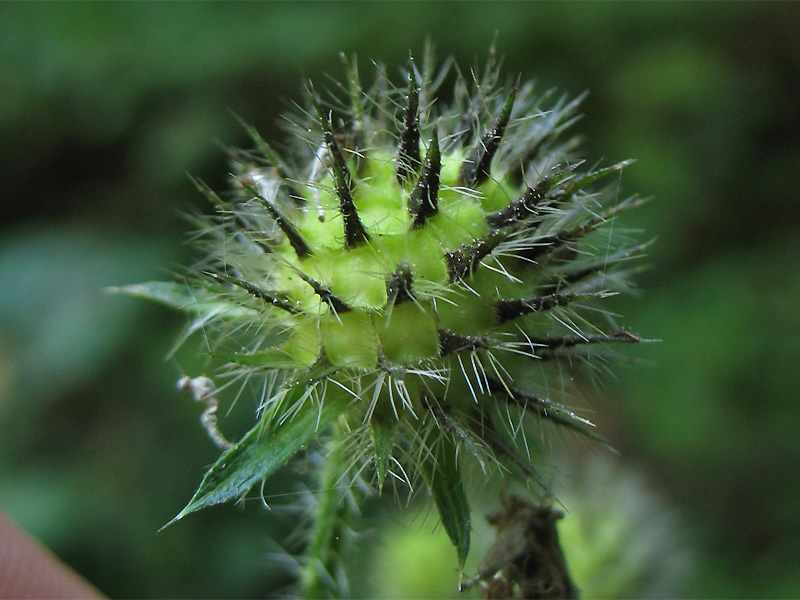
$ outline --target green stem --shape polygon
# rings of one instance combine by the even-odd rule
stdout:
[[[312,537],[307,551],[306,562],[302,568],[300,579],[300,597],[307,599],[323,599],[342,597],[344,589],[336,575],[339,569],[340,553],[347,526],[346,519],[348,511],[340,479],[345,468],[340,445],[329,441],[323,455],[324,464],[319,471],[319,486],[312,530]]]

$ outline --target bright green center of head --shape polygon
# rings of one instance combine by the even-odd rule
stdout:
[[[450,294],[446,301],[436,305],[425,297],[425,291],[444,289],[450,284],[446,253],[470,244],[488,232],[484,215],[497,204],[506,205],[509,196],[498,183],[488,182],[467,193],[457,187],[458,166],[464,158],[459,154],[442,157],[438,212],[428,219],[424,227],[413,228],[409,207],[410,184],[404,188],[398,181],[394,162],[375,150],[350,169],[359,176],[353,178],[353,199],[370,240],[356,247],[345,249],[340,206],[333,179],[328,174],[307,191],[307,207],[296,219],[298,229],[312,249],[312,254],[300,261],[287,243],[280,247],[287,266],[278,268],[275,277],[294,284],[288,289],[291,296],[308,304],[318,299],[313,323],[304,323],[291,332],[287,349],[305,364],[312,364],[322,352],[334,366],[373,369],[381,361],[405,365],[436,357],[439,353],[437,329],[443,325],[437,310],[443,309],[447,321],[492,319],[491,309],[480,303],[478,298],[465,298],[463,293]],[[321,299],[315,296],[306,282],[297,276],[295,270],[300,270],[326,287],[351,309],[337,314]],[[414,291],[422,291],[418,298],[414,293],[390,300],[387,284],[402,265],[409,270]]]

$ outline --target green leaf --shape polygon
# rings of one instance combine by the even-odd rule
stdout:
[[[202,288],[191,288],[185,283],[153,281],[121,287],[113,287],[107,288],[108,292],[130,296],[155,301],[175,309],[205,317],[218,315],[236,320],[238,319],[251,318],[257,314],[254,310],[243,307],[227,300],[210,290]]]
[[[266,428],[261,422],[252,429],[232,448],[224,453],[205,475],[198,489],[188,504],[168,525],[199,509],[241,497],[255,485],[270,476],[282,466],[328,424],[344,411],[351,400],[347,397],[331,394],[324,401],[321,407],[307,400],[292,418],[282,422],[278,419],[272,419],[272,425]]]
[[[378,482],[379,491],[381,490],[388,470],[388,464],[392,454],[396,430],[397,420],[391,420],[384,422],[373,418],[370,422],[371,435],[373,440],[375,469]]]
[[[456,550],[459,562],[459,568],[463,569],[465,561],[469,551],[471,526],[470,511],[457,463],[455,443],[445,438],[441,442],[432,455],[422,462],[422,471],[440,515],[442,523]]]

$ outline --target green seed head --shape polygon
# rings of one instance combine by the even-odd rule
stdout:
[[[640,341],[636,336],[615,328],[602,310],[602,299],[624,288],[627,261],[640,251],[614,223],[617,215],[640,201],[619,198],[617,173],[629,162],[591,169],[574,154],[576,142],[563,133],[573,123],[578,102],[535,94],[530,84],[501,85],[493,56],[482,75],[469,82],[457,75],[451,102],[437,101],[437,89],[447,74],[434,72],[427,57],[421,70],[410,60],[401,87],[394,88],[381,68],[374,86],[364,90],[354,67],[347,66],[346,100],[309,89],[306,109],[292,128],[292,150],[281,157],[249,127],[256,149],[236,153],[233,192],[223,199],[201,185],[218,210],[204,225],[202,267],[189,275],[193,299],[185,305],[210,332],[213,351],[231,373],[267,380],[257,427],[219,460],[184,513],[239,495],[268,475],[314,437],[332,432],[353,450],[351,466],[359,472],[366,462],[379,489],[388,475],[411,482],[421,473],[463,560],[469,541],[469,514],[459,471],[470,457],[485,469],[498,464],[541,484],[525,445],[542,439],[539,434],[549,422],[593,436],[590,423],[564,406],[565,370],[578,359],[592,361],[607,356],[609,344]]]

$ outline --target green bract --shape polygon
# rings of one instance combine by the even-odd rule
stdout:
[[[561,135],[574,122],[577,103],[534,94],[532,85],[500,85],[493,55],[482,76],[470,82],[456,74],[451,102],[438,102],[436,92],[447,73],[434,73],[427,58],[421,73],[410,60],[404,85],[393,89],[381,68],[371,89],[362,89],[356,69],[347,65],[346,101],[309,90],[306,110],[294,122],[291,148],[282,158],[249,127],[256,149],[235,152],[235,176],[231,193],[223,198],[199,184],[218,210],[200,226],[205,257],[182,284],[149,283],[127,291],[167,302],[193,314],[230,374],[265,378],[264,393],[256,427],[221,456],[181,515],[239,496],[271,474],[314,438],[323,437],[351,453],[342,468],[354,474],[369,466],[379,490],[389,475],[413,484],[419,475],[429,488],[462,564],[469,547],[470,513],[461,476],[463,465],[473,459],[483,470],[498,464],[541,484],[525,444],[541,442],[544,425],[551,422],[595,437],[590,423],[565,406],[565,370],[577,359],[605,359],[596,348],[640,339],[616,328],[598,307],[602,299],[624,288],[625,262],[644,248],[629,242],[614,217],[641,201],[619,198],[617,174],[628,162],[592,169],[573,154],[577,142]]]

